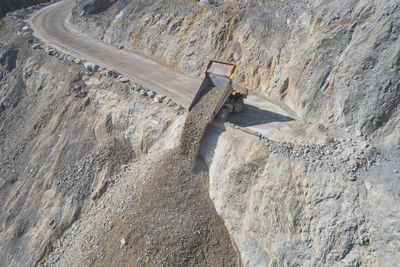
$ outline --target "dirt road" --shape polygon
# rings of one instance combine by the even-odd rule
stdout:
[[[176,101],[186,107],[190,105],[191,101],[200,85],[202,80],[193,78],[168,68],[152,60],[140,55],[111,47],[104,44],[75,30],[69,22],[70,13],[75,4],[75,0],[64,0],[39,11],[32,19],[31,24],[37,37],[66,52],[78,58],[84,58],[94,63],[111,68],[123,74],[132,80],[148,89],[153,90],[160,94],[168,95]],[[293,121],[293,115],[276,105],[261,97],[256,96],[252,96],[246,101],[247,111],[240,115],[231,116],[231,122],[258,132],[266,136],[272,137],[281,134],[281,132],[289,130],[291,121]]]

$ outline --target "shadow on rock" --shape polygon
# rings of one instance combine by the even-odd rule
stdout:
[[[290,117],[270,111],[260,109],[257,107],[252,105],[246,104],[244,113],[236,114],[232,113],[230,116],[228,121],[237,125],[245,127],[248,126],[253,126],[267,123],[278,122],[284,122],[293,121],[294,119]]]

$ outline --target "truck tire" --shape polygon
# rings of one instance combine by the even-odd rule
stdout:
[[[234,112],[236,113],[240,113],[244,111],[244,102],[243,97],[239,97],[241,98],[238,98],[234,105]]]
[[[229,114],[229,109],[224,107],[218,112],[217,117],[218,119],[224,122],[226,122],[228,120]]]

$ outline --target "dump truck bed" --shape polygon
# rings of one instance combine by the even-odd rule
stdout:
[[[193,100],[189,107],[189,111],[193,108],[204,95],[215,87],[222,88],[224,91],[213,112],[213,116],[209,119],[212,120],[222,107],[230,95],[232,91],[232,82],[231,80],[236,71],[237,68],[235,64],[223,62],[222,61],[210,60],[207,66],[204,71],[205,72],[205,76],[202,83]]]

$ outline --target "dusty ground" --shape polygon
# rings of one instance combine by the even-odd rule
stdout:
[[[189,106],[201,83],[200,79],[189,76],[168,67],[163,64],[150,59],[140,54],[106,45],[86,35],[79,32],[69,21],[69,15],[76,1],[67,0],[52,6],[40,12],[33,18],[32,23],[35,29],[35,35],[79,58],[85,58],[94,63],[112,68],[125,75],[134,81],[148,89],[154,90],[161,94],[168,96],[185,107]],[[287,112],[278,105],[270,102],[266,98],[253,95],[251,104],[252,108],[251,113],[256,113],[258,118],[255,123],[251,127],[266,135],[276,134],[281,135],[282,130],[289,131],[291,124],[294,120],[293,113]],[[202,70],[208,60],[213,58],[202,56],[204,61],[201,65]],[[244,121],[249,114],[247,113],[242,116],[239,115],[239,120]],[[276,119],[275,113],[281,116]],[[250,125],[241,124],[246,128]],[[276,123],[270,124],[271,119]],[[243,69],[241,65],[238,66]]]
[[[236,265],[240,253],[242,265],[303,266],[323,265],[354,266],[399,266],[399,163],[398,33],[398,1],[342,0],[301,17],[294,26],[293,37],[287,51],[269,62],[265,56],[256,55],[265,64],[271,63],[268,76],[277,82],[273,87],[280,92],[280,100],[300,99],[306,107],[312,102],[316,115],[298,130],[303,139],[283,140],[249,137],[233,126],[212,124],[201,146],[201,154],[209,168],[209,186],[202,161],[193,160],[204,128],[188,132],[181,112],[166,103],[156,103],[143,88],[128,81],[123,83],[108,76],[108,70],[94,71],[75,63],[64,54],[45,46],[33,49],[34,38],[27,32],[21,34],[23,22],[10,27],[9,36],[1,39],[0,67],[0,261],[12,266],[41,264],[63,266],[114,265]],[[146,31],[155,41],[154,34],[170,15],[162,9],[164,19],[155,18],[153,31]],[[271,119],[284,122],[290,119],[269,113],[257,112],[268,116],[264,123],[278,129]],[[184,127],[183,138],[197,136],[189,146],[179,146],[179,134]],[[229,10],[231,5],[207,6],[209,17],[221,10]],[[174,34],[175,21],[171,20],[168,34]],[[249,51],[259,53],[252,42],[243,42],[250,45]],[[199,124],[204,124],[197,116],[187,116]],[[225,41],[223,34],[208,39]],[[244,64],[254,64],[246,56],[241,59]],[[308,62],[309,51],[313,51],[312,60]],[[251,117],[252,123],[259,123],[258,118]],[[20,37],[14,40],[15,32],[20,32]],[[226,12],[229,22],[233,13]],[[110,30],[118,28],[118,20]],[[334,8],[339,2],[347,5]]]
[[[174,177],[167,181],[156,181],[153,166],[161,159],[157,152],[123,167],[118,177],[99,201],[56,242],[53,250],[42,264],[46,266],[84,265],[105,266],[160,266],[164,265],[169,266],[239,266],[239,259],[232,247],[230,237],[218,216],[214,216],[215,212],[212,202],[202,197],[203,193],[208,193],[208,185],[203,182],[208,179],[208,175],[201,171],[204,166],[197,167],[194,175]],[[154,187],[158,183],[162,185]]]
[[[167,150],[161,155],[153,154],[128,167],[132,170],[122,174],[121,183],[116,185],[118,189],[129,187],[120,194],[116,194],[111,204],[101,200],[96,206],[101,209],[102,205],[113,213],[122,209],[123,213],[111,216],[113,222],[111,227],[103,233],[98,230],[99,226],[93,224],[97,221],[108,221],[105,214],[95,215],[90,211],[77,226],[72,228],[73,238],[69,238],[69,234],[42,265],[55,264],[62,265],[67,263],[82,262],[92,263],[96,266],[130,266],[134,264],[141,266],[145,265],[160,266],[240,266],[240,257],[236,251],[229,234],[208,196],[208,170],[203,161],[198,156],[201,140],[219,97],[224,91],[219,88],[215,88],[202,97],[199,103],[187,116],[180,141],[177,147],[171,150]],[[82,242],[84,247],[91,253],[83,253],[77,260],[71,259],[70,254],[80,245],[68,245],[74,241]],[[90,232],[80,229],[79,225],[89,225],[94,227]],[[99,232],[91,239],[90,247],[84,242],[94,232]]]
[[[153,163],[153,168],[146,172],[146,182],[142,185],[136,200],[136,206],[131,213],[127,212],[128,219],[124,224],[116,226],[105,239],[105,243],[123,233],[130,244],[135,244],[127,248],[124,257],[116,257],[113,252],[120,249],[112,245],[106,255],[104,261],[99,261],[101,265],[119,265],[124,261],[128,263],[136,262],[154,265],[181,266],[235,266],[239,264],[239,255],[236,254],[223,222],[217,214],[213,205],[208,196],[208,169],[198,155],[200,144],[211,115],[223,91],[219,88],[215,88],[204,95],[197,105],[187,116],[178,147],[166,152],[161,158]]]
[[[201,95],[197,103],[189,113],[185,121],[181,137],[179,150],[177,152],[183,156],[188,158],[188,160],[193,161],[197,158],[203,136],[205,132],[207,126],[213,118],[212,119],[212,115],[217,105],[219,100],[224,92],[224,89],[216,87],[213,87],[208,91]]]
[[[98,72],[87,71],[83,66],[49,56],[42,50],[33,48],[25,37],[14,39],[12,33],[1,36],[2,45],[1,49],[0,118],[0,176],[0,205],[2,210],[0,218],[1,259],[15,267],[25,262],[32,264],[43,262],[80,265],[88,261],[103,265],[126,263],[196,265],[202,266],[206,264],[234,266],[239,264],[239,257],[224,225],[208,196],[208,170],[197,157],[200,141],[208,123],[206,111],[194,117],[199,126],[193,148],[184,155],[172,152],[161,159],[159,152],[164,153],[176,143],[183,121],[182,113],[162,103],[153,103],[153,99],[141,94],[138,85],[121,83]],[[93,257],[94,247],[87,248],[85,257],[65,257],[67,250],[55,262],[53,248],[58,245],[57,238],[66,238],[77,230],[81,221],[89,221],[98,226],[103,223],[103,216],[94,216],[91,211],[106,200],[106,210],[125,210],[123,214],[114,214],[108,218],[113,221],[113,226],[96,238],[96,244],[105,249],[101,257]],[[120,166],[136,166],[135,170],[124,176],[130,189],[113,201],[120,200],[121,207],[112,206],[103,196],[122,176]],[[123,205],[132,196],[135,202],[135,206]],[[120,250],[120,241],[123,237],[129,245]],[[102,231],[89,228],[91,235]],[[79,243],[80,238],[76,237],[73,243]],[[81,240],[86,240],[87,236],[83,235]],[[144,179],[145,183],[135,183]]]
[[[153,99],[142,94],[139,85],[125,84],[108,77],[102,72],[89,71],[79,64],[75,64],[61,56],[50,57],[41,49],[33,48],[24,36],[9,43],[8,36],[14,37],[11,32],[2,39],[5,43],[1,55],[1,125],[0,138],[2,153],[0,159],[1,172],[0,201],[3,212],[0,218],[2,242],[1,258],[12,265],[18,265],[22,262],[38,263],[42,264],[79,265],[91,263],[103,266],[108,265],[197,265],[240,266],[240,258],[222,220],[218,215],[208,195],[208,170],[198,155],[200,144],[213,109],[221,92],[218,88],[209,92],[188,117],[179,146],[171,150],[183,126],[182,112],[162,103],[153,103]],[[124,193],[112,197],[113,201],[103,195],[118,188],[118,180],[124,181]],[[133,167],[135,171],[123,172],[129,167]],[[93,213],[98,208],[106,213]],[[75,239],[68,244],[71,235]],[[122,238],[126,244],[121,244]]]

